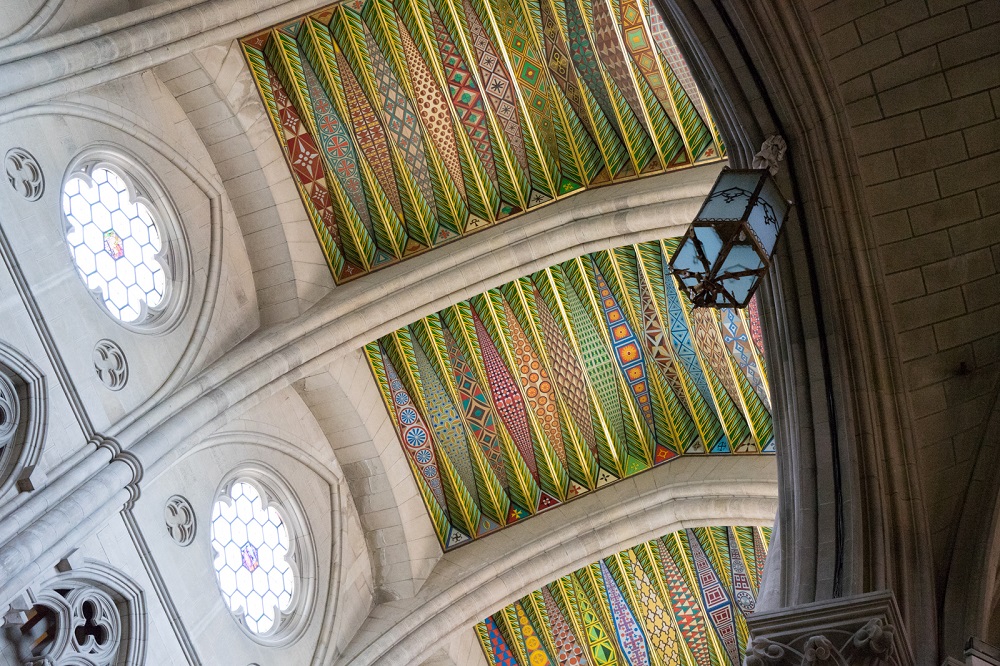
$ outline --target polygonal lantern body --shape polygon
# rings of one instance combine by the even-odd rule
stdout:
[[[786,218],[790,205],[781,194],[767,169],[739,170],[726,168],[722,171],[698,214],[687,231],[670,262],[670,269],[696,307],[745,308],[770,266],[770,260],[781,228]]]

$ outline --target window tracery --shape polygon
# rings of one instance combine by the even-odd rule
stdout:
[[[289,619],[300,603],[300,563],[295,541],[299,535],[294,523],[287,520],[295,511],[289,511],[290,498],[282,497],[271,488],[255,479],[238,477],[225,486],[213,507],[211,523],[211,542],[215,556],[214,565],[217,581],[225,603],[239,623],[255,638],[284,638],[288,633]]]
[[[6,634],[15,646],[19,663],[29,666],[44,664],[55,666],[137,666],[145,661],[145,605],[141,589],[132,581],[113,568],[97,562],[89,562],[81,568],[67,571],[53,578],[37,592],[31,592],[14,600],[5,618]]]
[[[34,491],[38,481],[45,476],[34,471],[39,458],[45,434],[47,420],[45,383],[43,375],[29,360],[12,348],[0,342],[0,498],[15,486],[22,491]]]
[[[187,265],[185,253],[179,244],[182,234],[169,201],[153,177],[135,160],[108,150],[94,149],[78,157],[69,170],[62,187],[62,206],[67,244],[78,274],[93,296],[114,319],[127,327],[149,332],[153,321],[173,320],[173,314],[187,289],[181,280]]]

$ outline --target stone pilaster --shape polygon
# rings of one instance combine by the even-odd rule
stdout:
[[[901,615],[891,591],[881,591],[862,595],[817,602],[753,614],[748,620],[751,636],[743,666],[911,666],[915,663]]]

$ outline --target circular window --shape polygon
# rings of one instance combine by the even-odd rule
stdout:
[[[78,158],[65,179],[62,192],[62,207],[66,225],[66,239],[77,271],[92,294],[110,316],[127,327],[147,330],[154,321],[163,325],[175,308],[168,307],[182,299],[174,298],[179,281],[172,279],[186,266],[179,246],[180,234],[172,209],[162,191],[137,163],[106,152],[92,152]]]
[[[288,495],[280,491],[276,483],[241,475],[225,485],[214,505],[211,518],[211,541],[215,557],[214,564],[217,581],[225,603],[240,625],[253,637],[264,642],[283,642],[289,638],[295,624],[291,619],[304,605],[302,598],[308,598],[308,584],[302,574],[308,563],[308,548],[302,547],[301,516]]]

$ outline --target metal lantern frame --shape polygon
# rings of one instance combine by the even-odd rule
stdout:
[[[760,281],[771,267],[771,256],[750,223],[751,214],[760,206],[764,215],[764,224],[776,224],[775,244],[792,205],[789,201],[780,214],[770,202],[761,198],[762,191],[770,181],[775,192],[780,193],[769,169],[731,169],[727,166],[720,173],[708,197],[682,238],[669,263],[670,270],[695,307],[745,308],[760,285]],[[724,179],[736,175],[757,175],[758,179],[740,218],[707,218],[702,216],[711,202],[720,197],[732,196],[732,187],[720,187]],[[721,272],[729,253],[738,245],[751,246],[762,262],[760,268],[749,270]],[[712,228],[723,242],[713,262],[708,257],[703,243],[695,233],[697,228]],[[696,271],[676,267],[676,263],[686,243],[691,243],[704,270]],[[724,286],[724,281],[751,276],[756,278],[743,300],[739,300]],[[698,281],[694,285],[687,284],[692,278]],[[741,190],[739,196],[744,196],[747,190]]]

